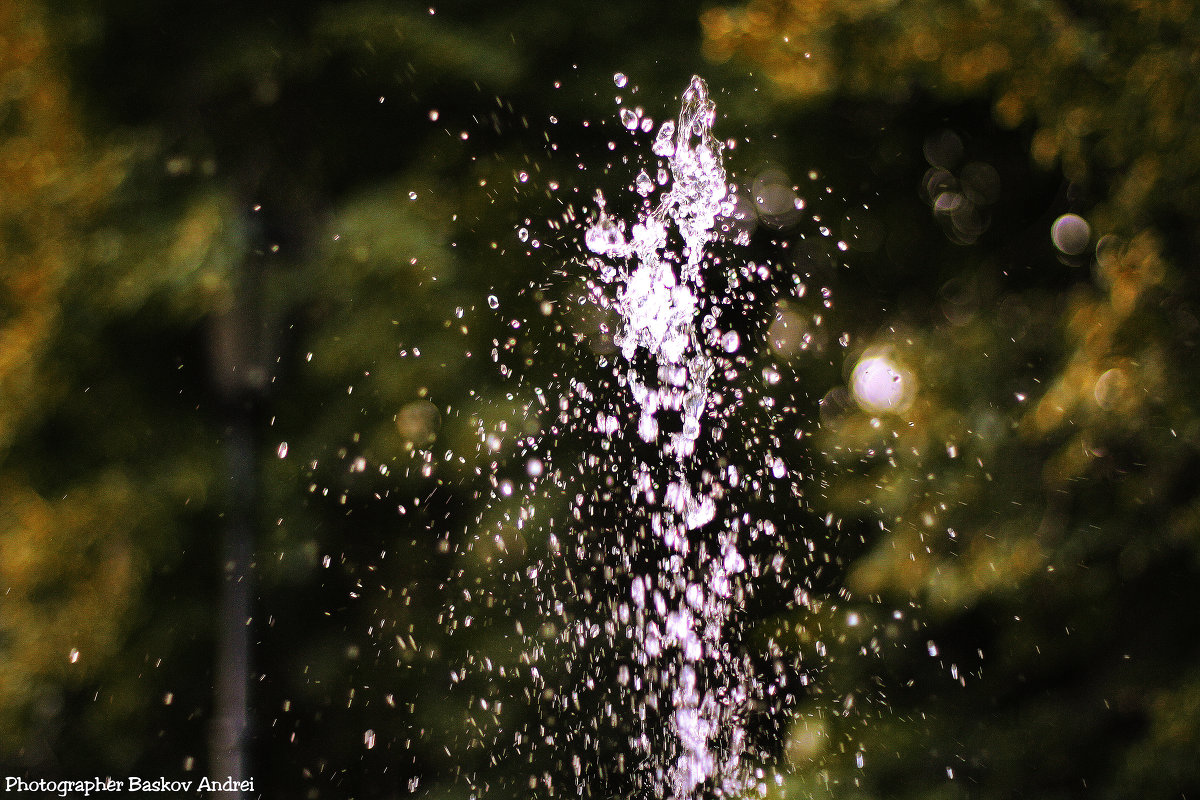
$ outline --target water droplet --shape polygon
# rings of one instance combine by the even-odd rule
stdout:
[[[635,180],[635,187],[638,194],[644,197],[648,195],[654,188],[654,182],[643,168],[637,176]]]
[[[430,121],[437,121],[439,118],[439,110],[433,109],[428,112],[428,117]]]
[[[418,194],[414,191],[410,191],[409,196],[408,194],[410,201],[414,201],[418,198]]]
[[[487,303],[489,307],[494,310],[499,308],[500,303],[498,298],[494,295],[489,295],[487,298]]]
[[[523,228],[519,228],[517,232],[518,238],[521,242],[526,242],[529,238],[529,232],[527,228],[521,227]]]
[[[873,413],[905,411],[911,400],[913,392],[913,379],[911,375],[888,357],[876,351],[865,353],[856,365],[851,376],[851,387],[855,400],[863,410]]]
[[[1066,255],[1079,255],[1086,250],[1091,238],[1091,229],[1089,224],[1081,217],[1075,214],[1068,213],[1057,218],[1051,228],[1051,238],[1056,248]]]
[[[277,454],[278,458],[282,459],[286,458],[288,451],[288,443],[285,441],[280,442],[277,448]]]
[[[620,111],[620,119],[623,126],[629,130],[635,130],[638,126],[638,118],[635,112],[627,108],[622,108]]]
[[[616,87],[621,88],[625,87],[627,83],[627,76],[622,73],[618,72],[613,75]]]
[[[675,123],[670,120],[666,120],[661,126],[652,147],[652,152],[656,155],[662,157],[670,157],[675,151],[674,137],[675,131]]]
[[[74,664],[78,662],[80,658],[80,651],[76,648],[72,648],[69,653],[68,659],[70,663]]]
[[[729,331],[721,336],[721,345],[723,350],[727,353],[733,353],[737,351],[740,345],[740,339],[739,334],[735,331]]]
[[[364,733],[364,744],[367,750],[374,749],[376,742],[376,735],[374,729],[367,729]]]

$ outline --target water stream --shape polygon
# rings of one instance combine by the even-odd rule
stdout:
[[[584,237],[602,280],[614,289],[621,323],[613,339],[625,364],[617,374],[626,391],[638,439],[650,445],[660,464],[638,461],[627,479],[635,501],[647,509],[648,529],[641,533],[662,544],[654,570],[632,576],[627,604],[618,605],[618,615],[632,623],[634,659],[644,678],[655,675],[671,706],[664,715],[670,734],[648,761],[655,765],[648,781],[657,796],[685,800],[705,788],[729,797],[743,788],[744,710],[749,694],[748,671],[725,637],[736,608],[734,583],[745,567],[735,528],[718,519],[718,505],[731,475],[721,476],[715,457],[702,458],[696,449],[714,405],[713,384],[717,366],[709,350],[716,344],[731,352],[737,348],[737,332],[719,333],[712,310],[700,321],[705,269],[711,267],[709,249],[720,215],[732,212],[721,144],[714,136],[715,106],[702,79],[694,77],[685,92],[678,120],[663,122],[652,145],[654,154],[664,159],[670,176],[659,188],[643,169],[634,182],[635,191],[646,200],[632,225],[610,214],[600,192],[596,197],[597,212]],[[649,751],[651,738],[644,732],[631,743]],[[715,522],[724,529],[697,535]]]

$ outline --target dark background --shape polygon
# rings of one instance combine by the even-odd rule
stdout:
[[[1200,663],[1196,261],[1200,15],[1191,2],[751,2],[745,6],[638,3],[24,2],[0,8],[0,775],[57,778],[100,775],[195,778],[219,769],[209,741],[223,668],[248,682],[247,772],[261,797],[641,796],[644,767],[628,748],[630,708],[603,685],[628,654],[612,643],[570,644],[581,620],[603,622],[630,571],[654,562],[624,485],[638,450],[611,452],[568,411],[630,413],[613,376],[612,317],[581,301],[595,277],[580,243],[597,188],[628,218],[653,134],[624,130],[617,110],[639,106],[658,124],[672,117],[693,73],[708,80],[743,216],[725,223],[750,233],[748,244],[717,243],[709,295],[744,341],[724,385],[745,395],[704,440],[705,453],[760,479],[727,501],[775,530],[745,550],[761,570],[730,634],[766,688],[749,722],[768,797],[1189,797],[1200,791]],[[855,364],[882,357],[904,377],[904,402],[875,409],[852,387]],[[219,610],[230,582],[245,587],[246,609]],[[248,638],[246,657],[217,644],[239,628]],[[787,462],[788,475],[770,479],[767,456]],[[572,392],[572,378],[597,389],[593,401]],[[547,465],[542,481],[527,477],[531,458]]]

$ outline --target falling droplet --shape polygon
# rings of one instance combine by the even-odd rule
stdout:
[[[80,656],[80,651],[76,648],[72,648],[69,653],[69,662],[73,664],[78,663]]]
[[[614,82],[617,88],[624,88],[627,83],[627,76],[622,73],[618,72],[614,74]]]
[[[623,126],[629,130],[635,130],[638,125],[638,118],[635,112],[627,108],[622,108],[620,111],[620,119]]]
[[[288,444],[285,440],[278,445],[277,450],[277,454],[278,458],[282,459],[286,458],[288,451]]]
[[[493,295],[489,295],[487,299],[488,306],[493,310],[498,309],[500,304],[497,296]]]
[[[652,152],[661,157],[669,157],[673,155],[675,151],[674,139],[675,129],[675,123],[670,120],[666,120],[661,126],[652,147]]]
[[[654,183],[644,168],[637,176],[635,180],[635,185],[637,193],[645,198],[654,188]]]

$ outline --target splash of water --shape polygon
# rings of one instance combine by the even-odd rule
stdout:
[[[670,703],[668,752],[654,782],[656,795],[686,800],[708,786],[719,795],[732,796],[745,786],[741,760],[745,744],[746,669],[723,638],[734,611],[733,581],[745,567],[734,529],[716,532],[716,546],[694,534],[716,519],[719,489],[694,477],[702,465],[696,450],[713,403],[714,358],[706,351],[696,321],[718,217],[731,209],[720,142],[714,137],[715,105],[702,78],[694,77],[684,94],[678,121],[662,124],[652,146],[653,154],[666,159],[672,181],[655,207],[647,203],[632,227],[608,212],[603,194],[596,193],[597,215],[584,236],[587,247],[598,256],[601,279],[616,285],[616,307],[623,321],[614,339],[626,362],[625,382],[639,414],[637,429],[640,439],[654,445],[671,475],[660,497],[651,480],[652,466],[642,462],[630,478],[637,487],[635,497],[650,509],[648,532],[662,543],[664,552],[655,574],[634,575],[630,598],[634,609],[636,660],[647,674],[657,674]],[[659,417],[665,411],[679,416],[679,429],[663,437]],[[639,176],[634,188],[645,198],[651,190]],[[651,364],[650,377],[637,365],[641,358]]]

